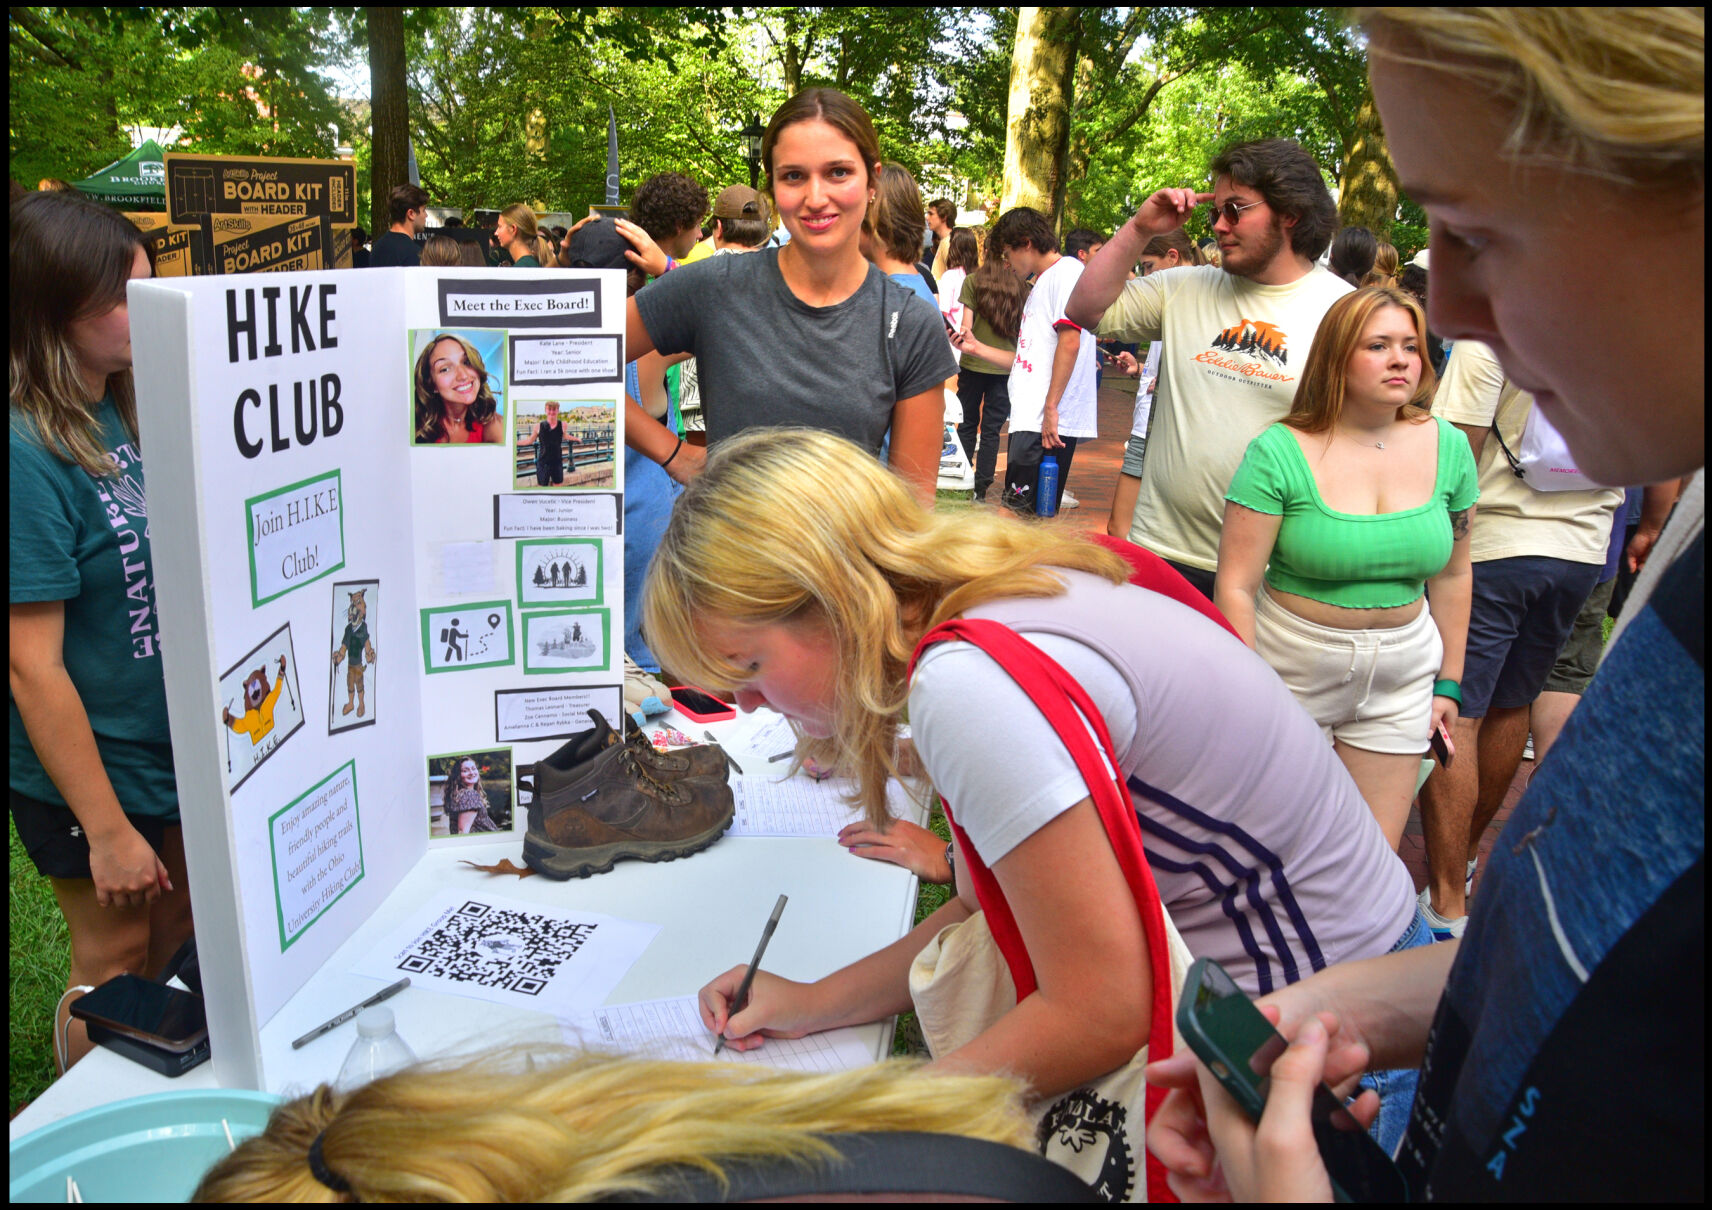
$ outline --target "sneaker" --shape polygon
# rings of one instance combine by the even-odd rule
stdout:
[[[1467,861],[1465,872],[1465,896],[1471,896],[1476,872],[1478,865],[1478,858]]]
[[[663,780],[647,768],[637,748],[627,743],[609,743],[594,756],[566,772],[547,760],[535,764],[534,796],[528,806],[523,858],[527,866],[556,881],[608,872],[618,860],[633,859],[655,862],[688,856],[713,844],[729,828],[734,816],[734,796],[724,778]]]
[[[1068,490],[1064,490],[1061,494],[1060,499],[1060,509],[1073,509],[1079,507],[1079,500],[1071,494]]]
[[[1462,937],[1467,925],[1467,915],[1451,919],[1444,918],[1431,907],[1429,889],[1423,889],[1418,897],[1418,901],[1421,911],[1435,942],[1448,940]]]

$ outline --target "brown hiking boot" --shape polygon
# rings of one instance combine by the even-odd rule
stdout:
[[[572,737],[554,753],[536,764],[535,784],[547,790],[608,747],[622,742],[631,745],[644,768],[661,780],[674,781],[689,777],[727,779],[728,759],[719,745],[701,745],[670,751],[656,750],[641,731],[633,731],[625,738],[595,709],[587,712],[596,726]]]
[[[725,832],[734,817],[733,794],[723,778],[664,780],[652,773],[632,745],[614,741],[606,744],[596,755],[567,771],[548,761],[537,762],[523,855],[526,865],[547,877],[560,880],[608,871],[620,859],[659,861],[687,856],[709,846]]]

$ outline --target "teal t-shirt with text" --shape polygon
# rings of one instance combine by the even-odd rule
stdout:
[[[64,602],[63,663],[84,704],[102,761],[122,808],[128,813],[177,820],[178,807],[162,669],[142,459],[136,441],[126,431],[110,396],[94,407],[103,446],[116,466],[116,475],[98,477],[46,450],[30,424],[13,416],[9,440],[10,603]],[[37,758],[14,699],[9,695],[9,786],[18,793],[61,805],[65,801]]]

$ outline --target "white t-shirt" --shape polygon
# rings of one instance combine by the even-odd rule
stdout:
[[[968,274],[966,269],[959,267],[947,270],[938,280],[939,285],[938,298],[939,309],[948,318],[954,329],[960,329],[965,308],[961,300],[961,293]],[[953,344],[953,350],[961,356],[961,351]]]
[[[1004,623],[1058,663],[1080,684],[1103,717],[1141,826],[1147,857],[1166,908],[1193,955],[1215,958],[1251,995],[1269,991],[1334,963],[1386,954],[1414,917],[1414,886],[1335,752],[1277,674],[1234,636],[1187,606],[1144,588],[1064,570],[1068,591],[1060,597],[1002,600],[975,607],[965,615]],[[909,696],[911,735],[923,767],[976,852],[989,868],[1089,793],[1064,743],[1021,687],[983,651],[961,641],[935,644],[918,663]]]
[[[1069,328],[1082,333],[1076,361],[1058,405],[1058,435],[1087,439],[1097,437],[1096,355],[1094,335],[1082,330],[1065,317],[1065,305],[1084,267],[1075,257],[1062,257],[1038,276],[1025,304],[1014,362],[1008,382],[1011,406],[1010,432],[1041,432],[1060,328]]]
[[[1130,281],[1099,323],[1097,336],[1127,341],[1164,340],[1165,348],[1154,403],[1155,414],[1129,540],[1173,561],[1211,572],[1216,569],[1225,493],[1251,439],[1288,413],[1314,336],[1327,309],[1353,287],[1321,267],[1286,285],[1259,285],[1212,265],[1163,270]]]
[[[1621,488],[1545,492],[1534,489],[1515,475],[1490,427],[1495,420],[1500,434],[1513,453],[1520,450],[1522,433],[1534,405],[1533,396],[1513,385],[1488,345],[1467,339],[1456,341],[1434,399],[1434,414],[1452,423],[1488,429],[1478,460],[1479,500],[1468,540],[1472,562],[1527,556],[1553,557],[1576,563],[1605,563],[1615,510],[1625,495]]]

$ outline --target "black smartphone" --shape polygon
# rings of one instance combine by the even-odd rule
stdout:
[[[1442,766],[1448,767],[1456,754],[1448,731],[1441,722],[1433,727],[1429,739],[1429,744],[1431,750]]]
[[[676,708],[688,718],[697,722],[727,721],[736,717],[735,709],[729,704],[700,689],[687,686],[677,686],[670,689]]]
[[[187,1053],[207,1041],[204,1001],[200,996],[129,974],[120,974],[70,1004],[70,1014],[126,1038],[134,1039],[174,1054]]]
[[[1221,967],[1205,957],[1192,964],[1179,1001],[1177,1025],[1186,1042],[1250,1117],[1258,1122],[1265,1105],[1270,1068],[1288,1044]],[[1347,1110],[1337,1096],[1323,1084],[1316,1091],[1311,1112],[1313,1132],[1338,1200],[1360,1202],[1400,1202],[1408,1200],[1408,1187],[1399,1169]]]

